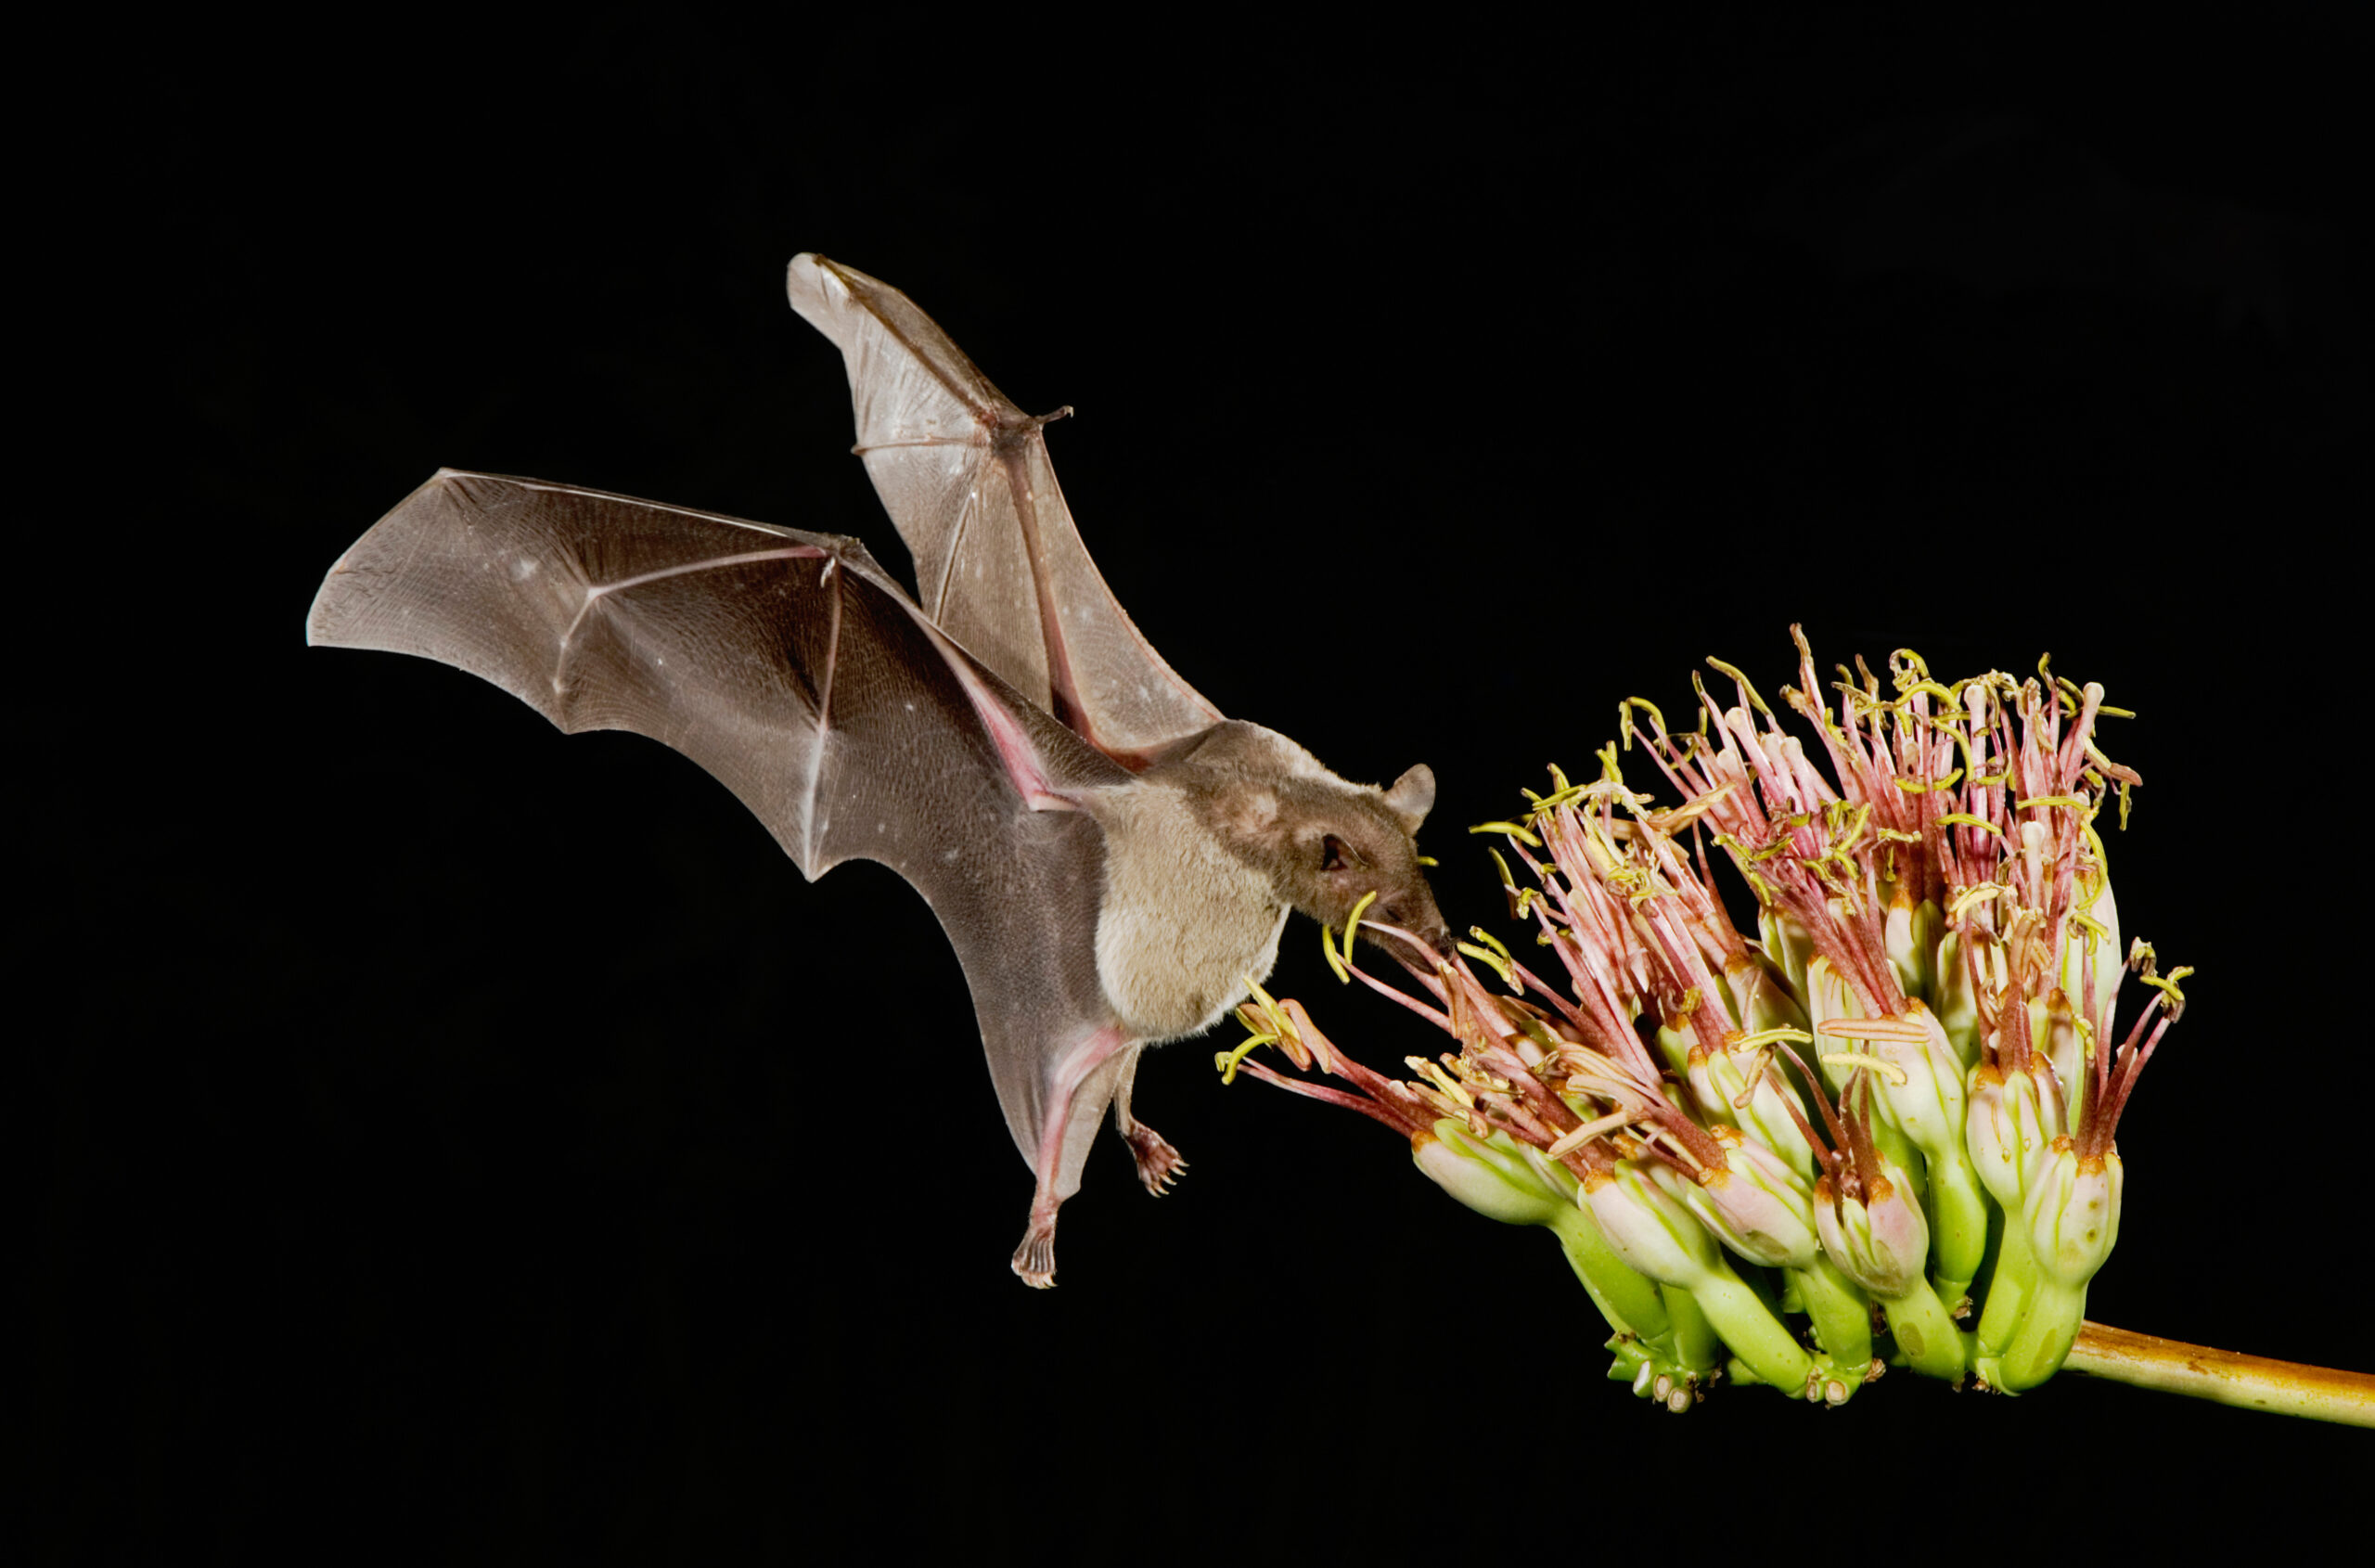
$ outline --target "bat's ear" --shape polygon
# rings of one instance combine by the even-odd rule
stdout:
[[[1384,793],[1384,803],[1404,826],[1406,832],[1415,836],[1434,803],[1436,786],[1431,770],[1423,763],[1407,769]]]

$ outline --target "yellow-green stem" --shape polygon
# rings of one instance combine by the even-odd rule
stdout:
[[[2291,1363],[2195,1345],[2089,1322],[2083,1323],[2064,1363],[2064,1370],[2247,1408],[2363,1427],[2375,1427],[2375,1374]]]
[[[1675,1359],[1685,1371],[1702,1378],[1723,1365],[1726,1358],[1724,1342],[1692,1293],[1680,1287],[1666,1283],[1659,1288],[1672,1329]]]
[[[1926,1280],[1917,1279],[1911,1291],[1899,1299],[1883,1301],[1882,1306],[1897,1345],[1913,1368],[1924,1375],[1957,1382],[1967,1370],[1963,1338],[1940,1299]]]
[[[1869,1300],[1827,1256],[1817,1253],[1809,1268],[1793,1274],[1804,1307],[1816,1329],[1819,1343],[1852,1387],[1859,1385],[1873,1353]]]

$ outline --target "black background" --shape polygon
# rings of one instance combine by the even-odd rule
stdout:
[[[1802,621],[1824,662],[1915,646],[1944,676],[2053,663],[2139,712],[2105,740],[2148,781],[2111,856],[2125,927],[2201,974],[2123,1129],[2127,1213],[2089,1313],[2116,1324],[2306,1361],[2366,1367],[2361,934],[2366,384],[2364,164],[2347,156],[2365,37],[2322,25],[2192,35],[1980,18],[1922,25],[1699,7],[1622,32],[1400,37],[982,14],[954,42],[912,17],[831,15],[757,29],[600,10],[541,32],[389,18],[353,39],[199,32],[148,42],[95,80],[103,214],[73,236],[101,296],[54,415],[110,443],[56,535],[124,585],[36,605],[122,654],[88,680],[32,668],[27,993],[68,1002],[13,1055],[34,1135],[25,1466],[58,1559],[717,1562],[800,1555],[851,1537],[980,1559],[1447,1545],[1527,1554],[1683,1526],[1740,1540],[2076,1543],[2094,1528],[2266,1529],[2365,1469],[2363,1437],[2068,1378],[2015,1402],[1893,1379],[1829,1415],[1743,1389],[1675,1420],[1600,1380],[1602,1330],[1549,1241],[1457,1209],[1369,1123],[1212,1073],[1213,1038],[1151,1057],[1138,1100],[1195,1168],[1157,1205],[1109,1139],[1063,1219],[1059,1291],[1027,1292],[1006,1270],[1030,1192],[982,1073],[960,973],[920,900],[870,864],[809,887],[722,788],[645,739],[561,737],[498,691],[427,662],[302,648],[303,608],[338,552],[440,463],[556,479],[867,539],[905,564],[854,459],[840,357],[782,303],[785,259],[815,248],[908,290],[1022,406],[1077,405],[1051,446],[1089,546],[1151,641],[1224,710],[1293,734],[1349,778],[1435,767],[1440,896],[1455,924],[1499,921],[1490,869],[1463,826],[1507,813],[1552,760],[1585,773],[1627,693],[1686,710],[1688,670],[1712,652],[1778,688]],[[1411,1019],[1329,980],[1300,921],[1276,980],[1374,1064],[1442,1047]]]

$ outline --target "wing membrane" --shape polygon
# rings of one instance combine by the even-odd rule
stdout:
[[[308,618],[312,643],[403,651],[467,669],[522,699],[564,730],[625,729],[654,738],[692,758],[738,795],[812,880],[845,858],[872,858],[901,873],[929,900],[966,970],[995,1086],[1018,1146],[1035,1167],[1050,1110],[1071,1100],[1056,1072],[1114,1023],[1095,970],[1097,905],[1102,890],[1103,836],[1085,812],[1033,809],[1033,796],[1120,782],[1129,776],[970,660],[920,613],[854,539],[784,529],[544,482],[443,469],[372,528],[330,572]]]
[[[1099,750],[1135,767],[1175,740],[1217,724],[1223,716],[1153,650],[1119,605],[1083,545],[1046,456],[1042,418],[1028,417],[1004,396],[929,317],[900,291],[852,268],[804,252],[790,263],[788,287],[793,307],[841,348],[852,388],[859,454],[915,561],[922,608],[935,622],[1029,699],[1042,703]]]

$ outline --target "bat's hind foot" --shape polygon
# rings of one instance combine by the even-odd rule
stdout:
[[[1013,1272],[1025,1283],[1035,1289],[1053,1288],[1055,1265],[1053,1247],[1058,1204],[1042,1198],[1034,1202],[1026,1233],[1013,1254],[1010,1265]]]
[[[1145,1125],[1134,1123],[1122,1132],[1132,1151],[1139,1178],[1150,1194],[1159,1197],[1165,1194],[1173,1181],[1188,1168],[1187,1163],[1168,1141]]]

